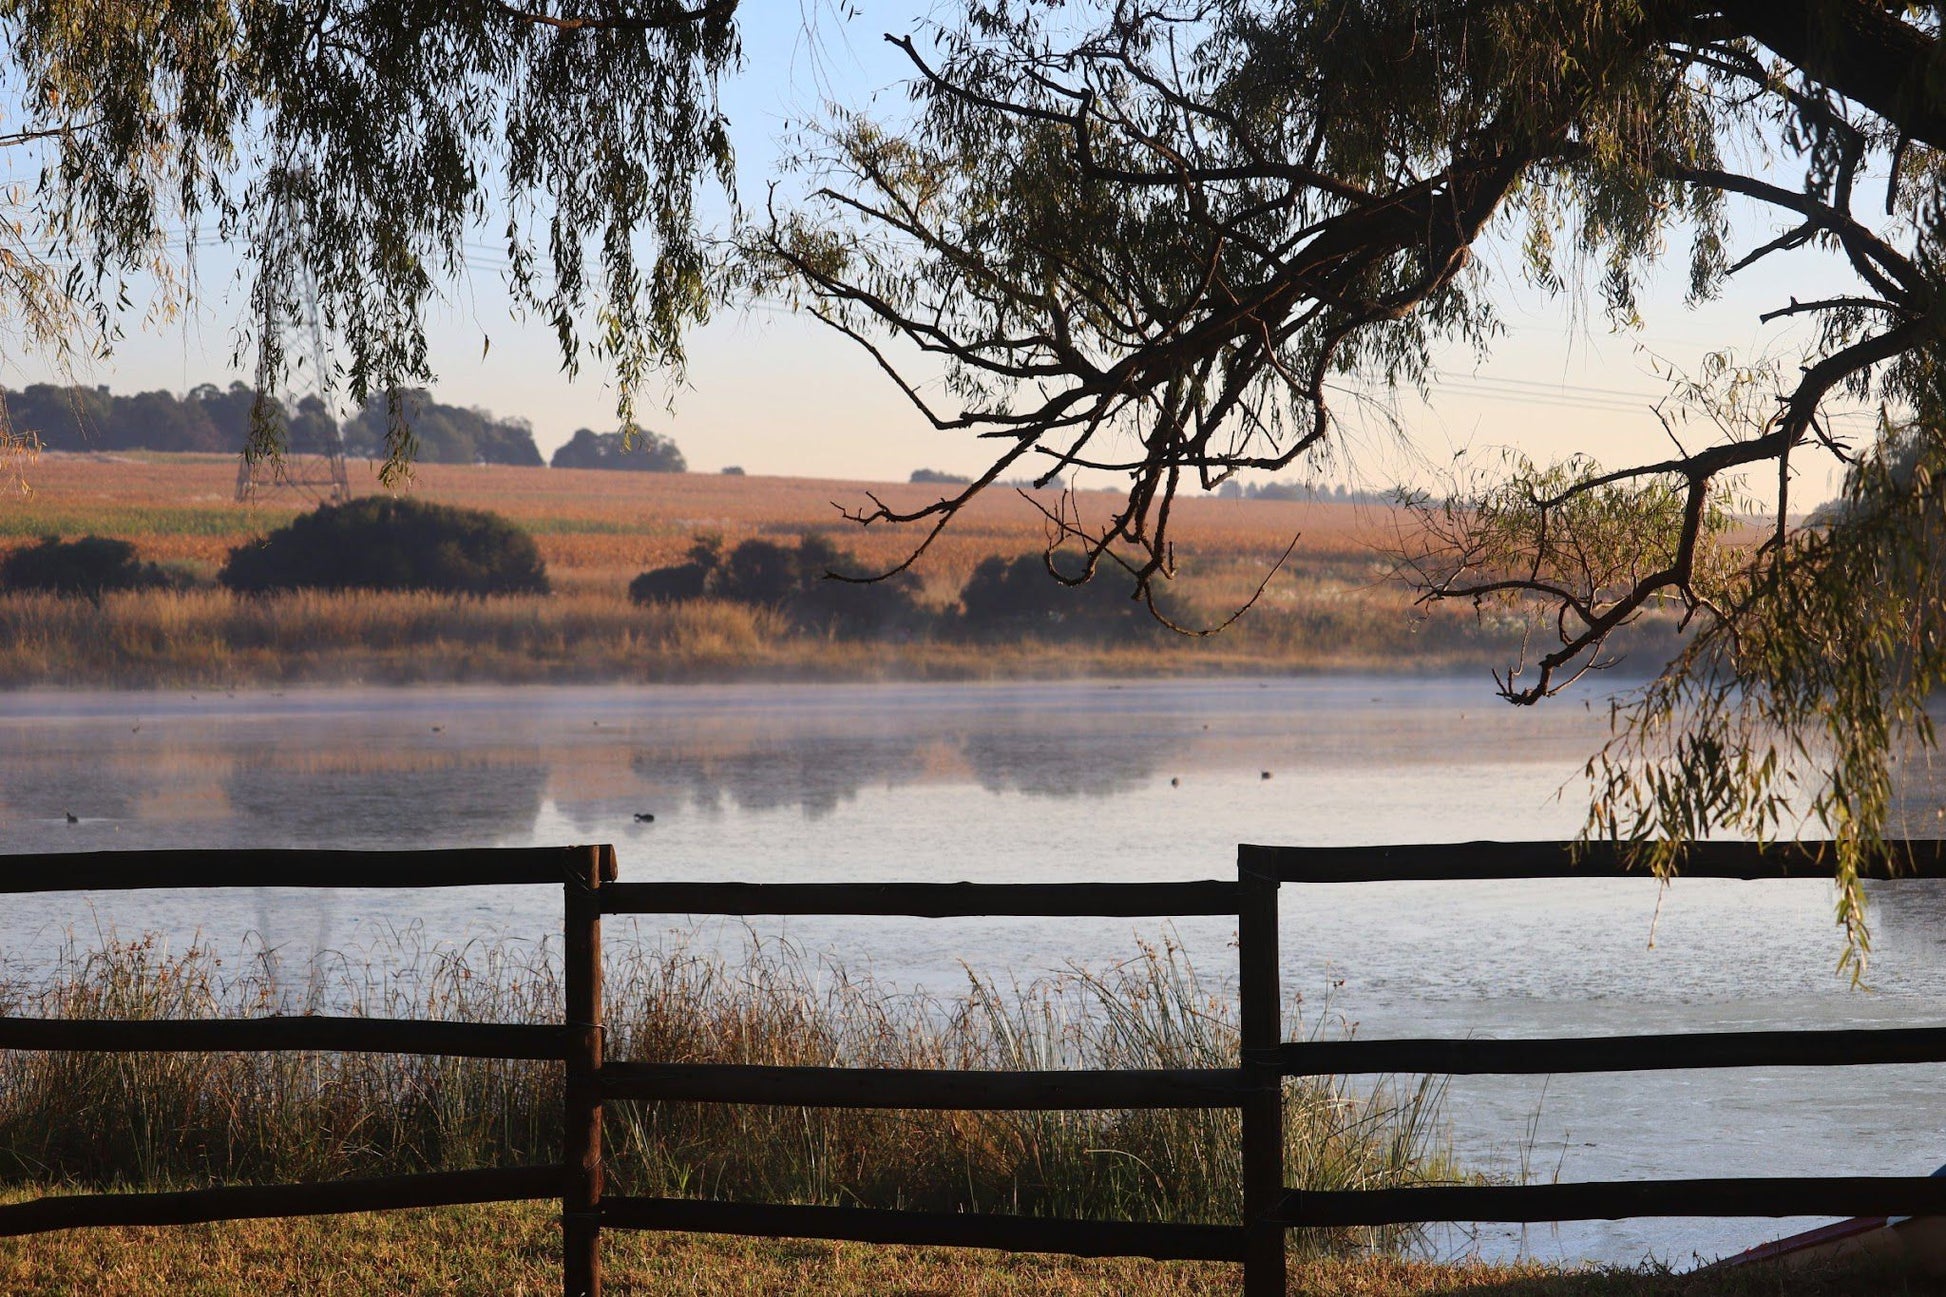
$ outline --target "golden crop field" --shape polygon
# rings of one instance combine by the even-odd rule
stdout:
[[[813,479],[423,464],[409,489],[425,499],[498,511],[535,535],[557,593],[479,603],[428,596],[311,593],[241,601],[220,590],[111,596],[98,602],[0,595],[0,683],[167,683],[219,679],[655,679],[754,674],[948,676],[1019,673],[1317,669],[1352,666],[1415,670],[1504,661],[1510,630],[1459,608],[1414,609],[1409,592],[1387,577],[1406,514],[1373,504],[1186,498],[1175,507],[1176,594],[1196,624],[1220,623],[1270,580],[1249,616],[1213,641],[1164,638],[1144,647],[883,645],[863,664],[858,653],[796,635],[761,611],[724,606],[686,612],[630,606],[626,586],[642,570],[679,561],[695,537],[791,539],[819,532],[856,556],[862,568],[884,569],[904,559],[924,535],[915,527],[857,527],[840,510],[867,508],[873,495],[904,510],[938,497],[939,487]],[[0,552],[44,535],[103,535],[131,540],[144,560],[181,565],[211,579],[231,549],[286,522],[313,502],[287,487],[245,505],[234,501],[236,462],[231,457],[142,454],[48,454],[16,463],[0,486]],[[993,488],[967,507],[916,565],[931,603],[948,609],[979,560],[1043,550],[1059,495]],[[1072,498],[1084,523],[1102,518],[1118,497],[1101,491]],[[352,464],[354,489],[379,490],[371,465]]]
[[[869,507],[872,495],[907,511],[939,496],[937,487],[817,479],[426,464],[416,468],[410,491],[427,499],[502,512],[535,534],[556,581],[566,588],[619,588],[644,568],[676,562],[697,534],[719,533],[730,546],[748,537],[793,538],[811,532],[825,533],[868,565],[889,565],[903,559],[925,534],[916,527],[857,527],[840,512]],[[0,543],[47,534],[119,536],[135,542],[147,560],[188,563],[214,571],[231,547],[281,524],[310,503],[291,488],[266,492],[257,504],[234,502],[235,460],[225,456],[48,453],[20,466],[20,485],[0,499]],[[1398,523],[1393,511],[1378,506],[1196,498],[1178,503],[1173,524],[1185,578],[1203,582],[1237,568],[1256,572],[1255,583],[1296,535],[1299,545],[1288,565],[1294,577],[1328,566],[1337,578],[1364,578],[1382,570],[1381,549]],[[982,557],[1039,550],[1049,528],[1035,504],[1009,488],[983,492],[932,546],[918,570],[936,596],[951,596]],[[1117,496],[1085,491],[1075,499],[1085,522],[1104,517]],[[380,490],[371,465],[353,462],[354,491]],[[1055,508],[1058,492],[1034,493],[1041,507]]]

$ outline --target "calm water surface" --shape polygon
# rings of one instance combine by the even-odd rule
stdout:
[[[0,696],[0,851],[50,851],[182,846],[417,847],[615,842],[625,879],[1083,881],[1228,877],[1238,841],[1321,844],[1567,837],[1579,824],[1578,771],[1606,733],[1600,702],[1513,711],[1480,680],[1321,679],[1098,684],[710,687],[187,693],[23,693]],[[1353,1025],[1360,1035],[1496,1035],[1946,1024],[1946,889],[1910,882],[1874,892],[1876,951],[1869,991],[1839,976],[1828,886],[1678,882],[1661,901],[1648,881],[1285,888],[1284,978],[1309,1020]],[[1772,1174],[1922,1174],[1946,1158],[1939,1067],[1455,1080],[1448,1107],[1458,1153],[1472,1165],[1563,1179]],[[269,887],[232,893],[11,896],[0,913],[0,956],[17,976],[45,969],[69,934],[163,932],[172,942],[260,940],[297,968],[316,950],[384,949],[402,924],[420,941],[540,940],[557,929],[558,892],[477,888],[447,893],[310,893]],[[755,927],[906,989],[957,990],[967,965],[1005,980],[1128,957],[1139,940],[1174,935],[1209,975],[1231,971],[1233,922],[771,919]],[[1645,1220],[1453,1236],[1440,1247],[1622,1262],[1717,1255],[1789,1228],[1773,1223]],[[743,926],[678,919],[644,922],[639,938],[744,943]],[[1931,778],[1908,790],[1915,813],[1932,815]]]

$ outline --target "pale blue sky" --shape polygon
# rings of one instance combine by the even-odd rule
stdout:
[[[1647,328],[1618,337],[1596,311],[1572,298],[1546,300],[1522,287],[1511,264],[1495,276],[1510,332],[1486,364],[1477,366],[1470,352],[1450,355],[1431,408],[1407,397],[1394,412],[1409,434],[1403,443],[1378,419],[1342,402],[1350,459],[1327,478],[1380,486],[1402,479],[1423,484],[1459,450],[1515,445],[1542,459],[1584,449],[1607,463],[1660,455],[1669,445],[1647,408],[1663,386],[1650,372],[1650,355],[1690,368],[1711,348],[1788,351],[1799,334],[1791,325],[1758,326],[1757,314],[1795,295],[1807,298],[1843,278],[1819,253],[1795,253],[1764,262],[1716,303],[1692,312],[1681,304],[1683,249],[1678,246],[1646,309]],[[688,387],[677,394],[673,414],[644,410],[643,422],[675,437],[695,470],[737,464],[754,473],[898,480],[920,466],[971,473],[982,466],[982,446],[969,437],[930,430],[862,352],[814,322],[768,306],[719,318],[692,338]],[[876,95],[892,115],[901,109],[904,58],[881,39],[883,32],[912,32],[930,10],[907,0],[860,0],[858,16],[846,20],[810,0],[743,0],[745,69],[723,89],[737,144],[744,201],[760,204],[786,121],[802,121],[827,96],[855,106]],[[594,366],[569,381],[546,329],[513,321],[490,253],[449,295],[431,321],[438,399],[530,419],[544,454],[581,426],[612,427],[614,393]],[[241,294],[231,290],[232,262],[206,250],[199,269],[204,294],[186,318],[164,327],[132,331],[111,358],[80,375],[122,392],[164,387],[179,392],[203,380],[229,381],[229,344]],[[53,376],[45,362],[23,356],[0,379],[17,385]],[[1797,489],[1804,504],[1829,493],[1834,478],[1819,466]],[[1739,250],[1769,238],[1773,220],[1743,222]],[[1487,246],[1489,265],[1505,254]]]

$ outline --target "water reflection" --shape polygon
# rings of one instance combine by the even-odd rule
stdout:
[[[1015,792],[1050,798],[1112,797],[1155,777],[1161,756],[1154,744],[1128,745],[1127,736],[1100,724],[1076,728],[1061,722],[1002,716],[982,719],[962,718],[865,734],[831,726],[779,736],[713,732],[707,724],[690,726],[679,736],[633,751],[628,766],[642,782],[636,792],[645,805],[686,806],[708,813],[796,810],[810,820],[824,819],[868,788],[892,789],[925,782],[971,782],[991,793]],[[612,820],[596,804],[563,801],[562,810],[578,826],[591,829]]]
[[[439,749],[428,746],[379,746],[351,743],[323,746],[258,743],[235,748],[235,762],[222,783],[237,828],[262,846],[419,848],[450,844],[456,837],[491,843],[530,836],[540,812],[552,765],[528,750]]]
[[[1153,779],[1171,740],[1147,735],[1138,737],[1097,722],[1080,724],[1068,718],[1049,718],[1041,730],[1024,734],[1017,731],[981,730],[960,735],[960,751],[969,770],[982,788],[993,793],[1014,792],[1057,799],[1113,797]]]
[[[930,765],[922,752],[932,741],[913,734],[862,735],[830,731],[770,739],[737,739],[704,731],[688,731],[681,739],[634,751],[629,767],[640,779],[646,800],[660,805],[683,804],[714,814],[723,811],[726,800],[740,810],[761,812],[793,807],[814,820],[828,816],[868,785],[899,786],[924,777]]]

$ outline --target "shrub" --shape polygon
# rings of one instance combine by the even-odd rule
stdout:
[[[908,571],[879,582],[863,583],[832,580],[828,574],[858,570],[856,558],[820,536],[809,534],[792,547],[760,539],[746,540],[725,556],[718,537],[699,537],[689,552],[687,563],[642,572],[630,585],[630,598],[640,604],[707,597],[780,610],[801,629],[865,636],[921,629],[930,619],[917,597],[922,583]]]
[[[0,588],[96,596],[108,591],[157,588],[186,588],[191,582],[187,575],[137,560],[134,545],[124,540],[89,535],[69,542],[55,536],[43,537],[38,543],[9,553],[0,563]]]
[[[949,485],[965,485],[971,483],[971,477],[927,468],[921,468],[912,472],[909,478],[910,484]]]
[[[1130,638],[1162,629],[1144,602],[1133,598],[1134,579],[1120,568],[1104,562],[1091,579],[1080,585],[1067,585],[1048,572],[1048,558],[1037,552],[1013,558],[989,557],[978,565],[961,591],[962,625],[974,635],[989,636],[1031,633],[1055,637]],[[1055,569],[1065,575],[1079,576],[1078,563],[1064,566],[1060,554],[1055,556]],[[1157,609],[1175,619],[1169,603],[1158,594]]]
[[[249,593],[302,588],[328,589],[423,590],[481,595],[548,592],[544,565],[532,537],[503,518],[489,512],[392,497],[367,497],[342,504],[321,506],[258,542],[234,548],[218,579],[232,590]]]

